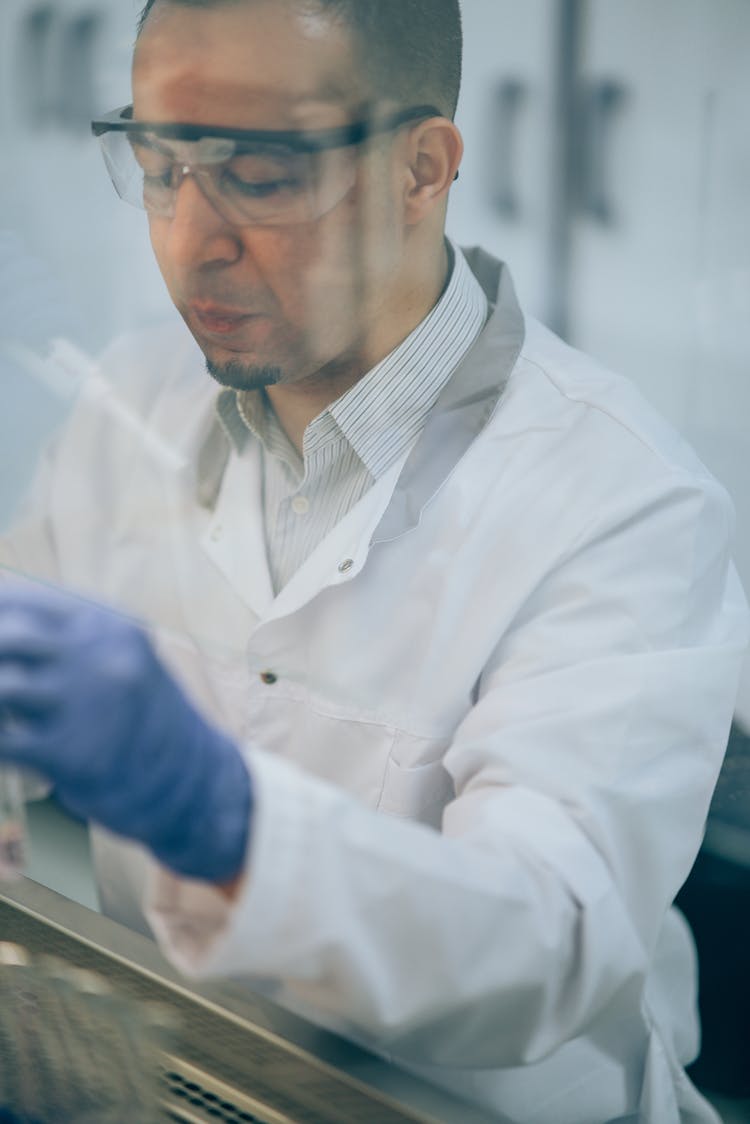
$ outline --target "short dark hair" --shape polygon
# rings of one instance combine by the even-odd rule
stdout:
[[[463,39],[459,0],[292,0],[303,7],[312,7],[348,24],[360,49],[361,60],[376,95],[394,97],[404,104],[433,104],[449,117],[455,116],[461,81]],[[138,24],[139,36],[155,3],[174,3],[192,7],[208,8],[242,0],[147,0]]]

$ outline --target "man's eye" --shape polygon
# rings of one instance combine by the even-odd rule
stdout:
[[[223,189],[251,198],[263,199],[301,191],[304,185],[303,167],[300,158],[294,156],[282,157],[271,157],[254,154],[244,154],[235,158],[224,167],[221,179]]]
[[[300,180],[289,177],[279,178],[261,177],[249,178],[238,175],[230,169],[225,169],[221,181],[222,187],[228,192],[238,194],[248,198],[261,199],[266,199],[281,195],[299,192],[303,187]]]
[[[168,167],[165,171],[159,174],[150,174],[144,173],[143,180],[146,187],[150,189],[163,188],[168,188],[172,186],[173,175],[173,171],[172,167]]]
[[[145,145],[136,144],[132,145],[133,153],[138,164],[147,178],[157,180],[171,174],[172,162],[168,157],[152,148]]]

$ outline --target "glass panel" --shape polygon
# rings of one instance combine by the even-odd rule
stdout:
[[[732,547],[741,581],[750,588],[750,8],[739,0],[464,0],[464,84],[454,129],[442,23],[424,54],[438,76],[419,77],[417,49],[402,51],[398,20],[380,62],[375,37],[357,51],[326,4],[159,3],[139,42],[131,81],[134,5],[12,2],[0,8],[0,758],[23,728],[55,728],[52,771],[105,731],[77,774],[25,771],[32,877],[153,936],[146,892],[158,860],[177,877],[189,878],[203,935],[240,892],[249,936],[225,954],[239,987],[270,986],[280,1000],[392,1054],[422,1056],[418,1028],[429,1026],[429,1078],[500,1112],[490,1077],[493,1034],[506,1029],[518,1101],[540,1120],[568,1087],[593,1088],[594,1043],[564,1088],[554,1073],[524,1087],[518,1059],[570,1048],[605,1011],[572,1014],[550,985],[568,948],[571,973],[588,964],[581,931],[600,959],[566,996],[632,992],[616,974],[656,948],[654,972],[678,960],[682,976],[647,993],[680,995],[688,1009],[692,964],[680,922],[662,920],[700,845],[725,737],[734,715],[731,755],[736,785],[720,784],[723,821],[704,835],[721,859],[740,867],[749,831],[747,732],[750,729],[750,671],[741,666],[742,596],[733,579],[717,591],[732,518],[674,433],[675,427],[729,491],[738,517]],[[315,132],[386,121],[392,112],[433,103],[443,112],[319,151],[233,140],[233,131]],[[202,863],[241,820],[265,916],[286,921],[267,934],[257,924],[241,850],[233,869],[206,875]],[[615,1099],[641,1081],[615,1056],[587,1116],[632,1118],[640,1106]],[[659,493],[663,476],[644,472],[641,507],[629,510],[639,480],[623,447],[656,448],[653,466],[674,455],[685,489]],[[136,120],[189,128],[143,135],[104,130],[100,145],[84,123],[132,102]],[[226,812],[202,837],[220,763],[250,763],[223,786]],[[692,1049],[690,1014],[670,999],[670,1057]],[[631,382],[611,381],[539,329],[535,317]],[[0,760],[5,824],[21,823],[15,772]],[[684,505],[715,513],[700,549],[686,533]],[[291,870],[322,854],[330,879],[298,876],[275,900]],[[615,1042],[642,1016],[636,1001],[600,1039]],[[252,821],[232,803],[244,780],[258,783]],[[618,959],[587,902],[616,918]],[[595,419],[619,418],[606,440],[586,442]],[[113,633],[125,642],[113,657],[99,648]],[[544,1026],[528,997],[544,993]],[[411,1008],[413,982],[433,980]],[[649,1045],[639,1040],[623,1051],[642,1059]],[[569,1102],[551,1117],[579,1119]]]

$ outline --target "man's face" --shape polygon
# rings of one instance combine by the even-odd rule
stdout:
[[[241,389],[272,382],[296,382],[322,372],[336,374],[369,362],[378,325],[387,314],[404,254],[395,140],[366,154],[357,149],[349,154],[356,170],[342,199],[323,215],[290,225],[261,226],[235,225],[221,217],[189,174],[180,184],[173,217],[150,216],[151,242],[171,296],[205,355],[210,371],[218,380]],[[361,87],[349,32],[305,5],[252,0],[201,10],[170,3],[158,4],[147,21],[135,54],[133,75],[134,117],[147,121],[193,123],[242,129],[313,130],[345,125],[358,118],[367,92]]]

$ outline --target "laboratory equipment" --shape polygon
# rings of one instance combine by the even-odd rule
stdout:
[[[48,1082],[45,1103],[40,1089],[26,1091],[37,1098],[38,1124],[153,1124],[142,1105],[148,1103],[140,1086],[157,1078],[158,1124],[410,1124],[502,1124],[502,1118],[466,1103],[276,1005],[241,979],[200,983],[184,979],[163,958],[150,940],[27,879],[0,889],[0,929],[3,939],[0,1021],[6,1010],[7,988],[26,985],[27,1003],[15,1001],[16,1021],[23,1011],[26,1050],[38,1049],[31,1085]],[[84,1055],[68,1062],[87,1097],[99,1096],[99,1115],[77,1113],[74,1084],[58,1088],[51,1100],[69,1097],[50,1117],[49,1093],[62,1075],[55,1051],[79,1051],[79,1032],[96,1052],[92,1058],[99,1073],[96,1090]],[[2,1092],[25,1077],[8,1073],[21,1047],[9,1044],[0,1038],[0,1120],[4,1109]],[[134,1030],[148,1036],[148,1048],[140,1052],[127,1038]]]
[[[46,955],[33,956],[24,946],[0,941],[0,1106],[14,1120],[39,1124],[124,1124],[125,1119],[145,1124],[155,1124],[158,1117],[158,1059],[174,1023],[168,1011],[146,1004],[137,1004],[114,991],[103,976]]]

